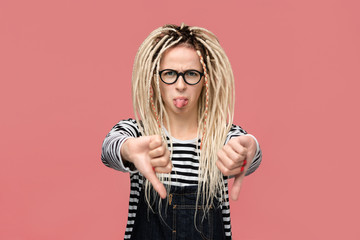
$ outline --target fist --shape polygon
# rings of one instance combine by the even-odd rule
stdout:
[[[231,198],[236,201],[240,192],[241,183],[249,166],[249,162],[251,162],[255,155],[257,147],[254,139],[250,136],[243,135],[238,137],[233,138],[225,145],[219,151],[217,155],[218,159],[216,165],[222,173],[226,176],[234,176],[235,178],[232,190],[231,191]]]
[[[147,136],[136,138],[130,138],[125,141],[120,150],[121,155],[124,161],[128,161],[133,163],[138,171],[145,177],[149,180],[152,185],[162,198],[166,198],[166,189],[157,177],[155,172],[160,173],[170,173],[172,169],[172,165],[170,159],[170,153],[165,143],[163,142],[161,137],[156,135],[151,136]]]
[[[163,139],[159,136],[152,136],[150,140],[149,146],[149,150],[148,154],[150,158],[150,162],[155,172],[160,173],[170,173],[172,169],[172,165],[170,159],[170,152],[167,147],[166,143],[161,140]]]

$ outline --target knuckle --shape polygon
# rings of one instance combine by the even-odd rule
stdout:
[[[159,139],[155,139],[154,141],[154,145],[157,146],[158,146],[162,143],[161,142]]]
[[[159,145],[161,144],[161,137],[156,135],[153,139],[154,144]]]
[[[228,161],[224,161],[222,162],[225,167],[228,168],[232,168],[232,167],[234,163],[234,162],[229,159],[226,160]]]
[[[159,156],[160,155],[164,155],[165,153],[165,148],[162,147],[158,149]]]
[[[219,168],[220,165],[220,159],[218,159],[215,163]]]
[[[168,162],[166,158],[162,158],[160,159],[160,163],[162,166],[166,166],[168,163]]]
[[[247,155],[247,151],[243,151],[241,154],[242,159],[244,159]]]
[[[229,161],[228,168],[229,169],[233,169],[235,166],[235,162],[231,161],[230,163]]]
[[[228,144],[224,145],[226,146],[229,146],[233,147],[235,143],[235,139],[233,138],[229,140]]]
[[[240,154],[235,153],[234,155],[233,153],[232,159],[235,165],[237,163],[241,160],[241,158]]]
[[[226,168],[224,170],[223,168],[223,173],[225,176],[229,176],[230,174],[230,170]]]
[[[229,142],[232,146],[238,146],[240,143],[240,138],[241,136],[237,137],[233,137]]]
[[[218,170],[219,169],[222,173],[223,175],[228,176],[229,170],[225,167],[222,165],[217,163]]]
[[[229,165],[226,165],[227,170],[231,171],[233,169],[237,166],[236,165],[234,162],[230,162],[230,163],[227,164]]]
[[[227,144],[223,147],[223,148],[225,152],[230,150],[231,148],[231,143]]]
[[[244,148],[240,148],[239,147],[238,152],[239,157],[241,157],[247,154],[246,153],[246,152]]]
[[[153,153],[154,157],[158,156],[162,156],[163,154],[163,150],[160,148],[156,148],[158,149],[155,149]]]

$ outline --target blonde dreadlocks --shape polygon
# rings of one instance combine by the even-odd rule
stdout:
[[[215,35],[206,29],[198,27],[190,27],[183,24],[181,26],[171,25],[166,25],[155,30],[147,37],[140,47],[135,58],[132,79],[132,88],[133,104],[136,120],[143,136],[150,135],[161,135],[165,141],[166,137],[161,127],[163,123],[170,127],[168,116],[161,97],[159,82],[159,68],[162,55],[167,49],[181,45],[196,50],[203,68],[205,79],[205,86],[200,95],[198,103],[198,136],[201,136],[199,166],[199,178],[197,200],[201,192],[205,197],[202,203],[207,211],[212,204],[215,197],[224,199],[225,194],[225,186],[223,176],[216,166],[217,153],[222,147],[233,122],[234,106],[234,79],[230,63],[225,53]],[[145,180],[146,198],[149,203],[150,182]],[[170,179],[170,174],[157,174],[161,182]],[[170,137],[170,150],[172,153],[172,143]],[[171,136],[171,129],[168,130]]]

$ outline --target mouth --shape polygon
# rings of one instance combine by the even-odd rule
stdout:
[[[186,106],[188,103],[188,99],[184,97],[176,97],[178,98],[174,98],[173,101],[174,105],[178,108],[182,108]]]

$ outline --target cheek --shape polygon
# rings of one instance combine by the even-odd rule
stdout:
[[[164,100],[166,97],[166,90],[164,86],[162,85],[164,84],[160,84],[159,88],[160,86],[160,90],[161,98]]]
[[[201,84],[197,90],[196,88],[196,94],[198,99],[201,95],[202,92],[203,90],[205,95],[205,87],[202,85]]]

